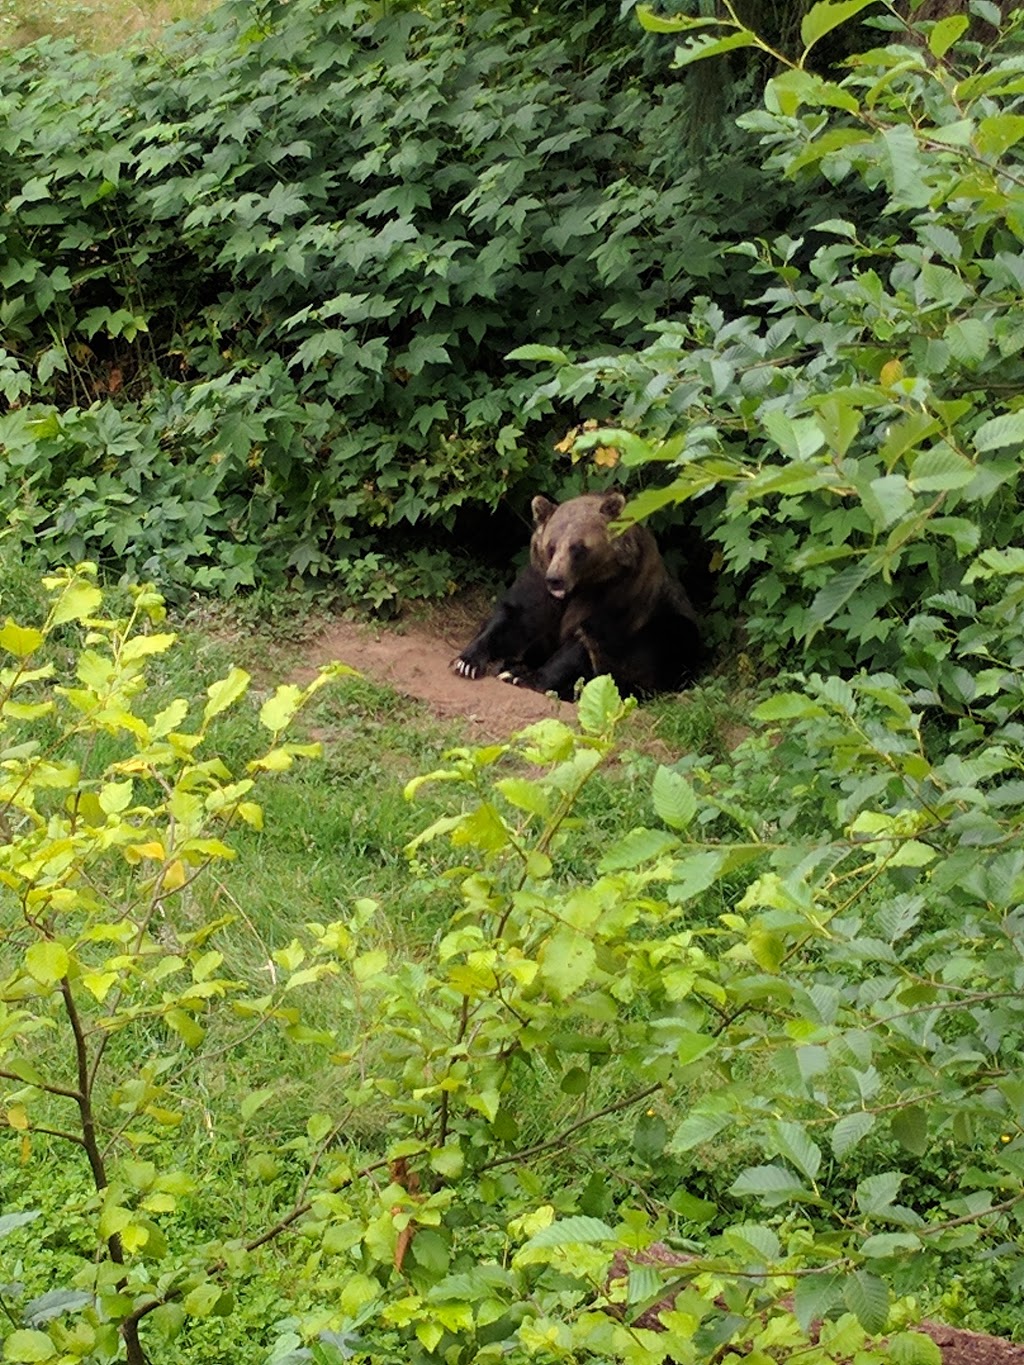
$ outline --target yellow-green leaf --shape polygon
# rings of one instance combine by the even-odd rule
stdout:
[[[82,975],[82,983],[98,1003],[102,1003],[110,989],[117,980],[117,972],[87,972]]]
[[[18,720],[34,720],[54,710],[54,703],[50,701],[35,703],[25,703],[8,700],[3,704],[2,713],[7,718]]]
[[[237,702],[245,694],[251,680],[250,675],[242,668],[232,667],[227,676],[207,687],[208,701],[204,709],[204,726],[213,717]]]
[[[157,634],[136,636],[126,641],[122,646],[120,652],[120,662],[125,663],[132,662],[141,658],[164,652],[169,649],[176,639],[175,635],[171,633],[161,633]]]
[[[192,1316],[202,1318],[210,1315],[213,1311],[221,1297],[222,1292],[220,1286],[211,1282],[206,1282],[189,1292],[183,1299],[184,1310]]]
[[[120,1235],[122,1246],[130,1254],[138,1251],[149,1241],[150,1232],[144,1225],[133,1222],[126,1226],[122,1231]]]
[[[387,953],[382,950],[373,950],[362,954],[355,958],[352,964],[353,973],[358,981],[363,982],[384,971],[388,962]]]
[[[38,1330],[18,1329],[5,1336],[3,1359],[8,1362],[17,1362],[24,1363],[49,1361],[57,1355],[57,1349],[54,1343],[46,1333]]]
[[[6,1108],[6,1119],[9,1127],[17,1131],[26,1132],[29,1127],[29,1118],[27,1109],[24,1104],[12,1104]]]
[[[252,828],[258,831],[263,830],[263,812],[261,806],[252,802],[240,802],[236,809],[239,818]]]
[[[51,612],[50,625],[56,625],[89,617],[93,615],[102,602],[102,592],[96,587],[79,581],[71,583],[64,591]]]
[[[45,987],[55,984],[66,975],[70,964],[69,954],[62,944],[53,940],[41,940],[31,945],[25,955],[25,967],[34,980]]]
[[[278,733],[290,723],[304,698],[301,689],[293,684],[283,684],[277,688],[273,696],[265,701],[260,710],[259,717],[260,723],[274,734]]]
[[[45,638],[42,632],[34,628],[20,627],[8,617],[5,625],[0,631],[0,647],[19,658],[26,658],[43,644]]]
[[[293,758],[286,748],[279,747],[269,751],[259,759],[251,761],[247,766],[247,770],[262,770],[272,772],[280,772],[288,770],[293,765]]]
[[[106,815],[118,814],[126,810],[131,803],[133,794],[133,781],[129,779],[120,783],[107,783],[101,789],[98,796],[100,807]]]

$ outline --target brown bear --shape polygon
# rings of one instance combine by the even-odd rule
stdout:
[[[613,535],[610,524],[622,516],[626,497],[619,491],[581,495],[558,506],[540,495],[532,501],[534,524],[530,561],[500,601],[485,626],[453,662],[454,670],[472,680],[498,665],[504,680],[572,699],[578,682],[605,673],[611,674],[623,695],[645,696],[677,689],[693,678],[700,659],[701,643],[698,621],[681,585],[668,574],[652,534],[642,525],[633,525]]]

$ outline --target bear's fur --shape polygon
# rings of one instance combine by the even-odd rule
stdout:
[[[700,626],[681,585],[669,575],[650,531],[636,524],[615,536],[609,527],[623,512],[626,500],[620,491],[583,495],[558,505],[539,495],[531,502],[535,527],[531,542],[531,557],[482,630],[452,663],[456,673],[475,679],[497,664],[504,680],[572,699],[578,681],[609,672],[624,695],[644,696],[677,689],[693,678],[701,656]]]

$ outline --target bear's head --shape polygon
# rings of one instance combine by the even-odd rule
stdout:
[[[635,552],[630,531],[616,537],[609,534],[609,525],[620,516],[625,505],[625,496],[615,489],[606,493],[586,494],[557,505],[540,495],[531,500],[535,528],[531,543],[532,564],[544,577],[548,592],[557,599],[565,598],[581,585],[595,585],[614,577],[630,564]]]

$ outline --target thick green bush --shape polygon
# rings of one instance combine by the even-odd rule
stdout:
[[[0,388],[12,410],[0,418],[0,439],[12,455],[0,483],[0,502],[55,559],[88,555],[162,582],[220,589],[337,573],[339,563],[382,548],[400,527],[449,527],[461,506],[493,506],[513,488],[555,490],[550,436],[570,423],[549,404],[525,416],[533,376],[505,356],[522,345],[639,345],[646,325],[684,309],[697,287],[730,298],[744,292],[748,263],[718,249],[779,207],[753,165],[724,146],[699,161],[678,132],[690,94],[670,71],[653,88],[642,74],[633,32],[604,6],[568,22],[478,12],[459,23],[395,7],[303,0],[258,9],[232,1],[160,54],[84,57],[55,42],[1,55],[0,185],[4,327]]]
[[[806,234],[755,240],[742,247],[762,281],[756,312],[734,317],[706,299],[683,321],[658,324],[656,340],[643,349],[573,364],[564,356],[543,394],[584,402],[597,393],[618,406],[624,431],[593,433],[580,445],[619,445],[625,466],[662,470],[661,485],[640,497],[638,514],[688,503],[718,552],[722,612],[743,616],[748,638],[772,665],[797,658],[822,669],[887,668],[958,717],[1003,688],[1022,657],[1019,622],[1001,588],[1018,565],[1024,529],[1019,493],[1024,440],[1020,249],[1024,228],[1017,199],[1023,133],[1017,85],[1023,35],[1019,17],[988,48],[968,39],[966,15],[909,28],[888,4],[888,44],[852,58],[850,75],[835,83],[794,64],[769,83],[765,109],[740,121],[762,140],[771,173],[787,178],[811,201],[823,186],[856,184],[877,198],[873,213],[822,217]],[[723,45],[758,46],[749,29],[678,20],[674,29],[695,35],[678,59],[686,65]],[[818,6],[805,21],[810,38],[866,5]],[[995,5],[976,10],[995,22]]]

